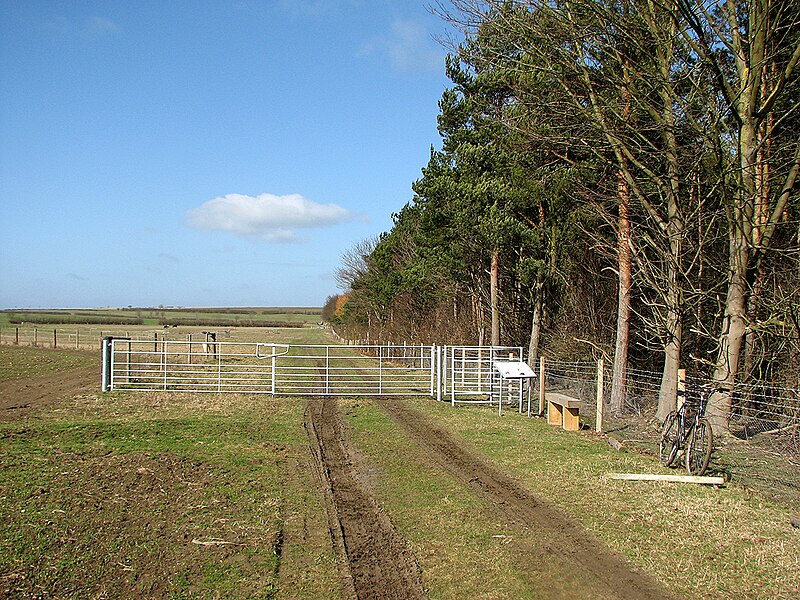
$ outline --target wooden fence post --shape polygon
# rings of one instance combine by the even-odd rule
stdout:
[[[540,357],[539,380],[539,416],[543,416],[545,411],[545,380],[546,376],[545,371],[545,358],[543,355]]]
[[[603,430],[604,402],[604,359],[600,358],[597,362],[597,384],[596,407],[596,431],[601,434]]]
[[[54,349],[57,348],[57,331],[54,327],[53,334],[53,347]]]
[[[677,410],[679,410],[686,400],[685,391],[686,393],[686,369],[678,369],[677,380],[677,387],[678,395]]]

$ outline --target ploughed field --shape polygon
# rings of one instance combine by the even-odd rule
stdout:
[[[792,528],[785,510],[734,484],[721,489],[651,482],[626,482],[607,479],[608,472],[663,472],[654,457],[615,451],[593,433],[568,433],[510,411],[500,419],[490,408],[457,408],[422,398],[354,398],[118,392],[99,394],[99,353],[0,347],[0,596],[12,598],[467,598],[646,598],[697,597],[792,598],[800,594],[800,532]]]

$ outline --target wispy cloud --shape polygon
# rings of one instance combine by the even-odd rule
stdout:
[[[157,255],[161,260],[177,264],[181,262],[180,258],[174,255],[162,252]]]
[[[383,55],[387,57],[393,69],[402,72],[413,72],[437,70],[442,70],[444,51],[433,39],[426,27],[419,21],[403,19],[397,19],[392,23],[391,30],[382,36],[373,38],[362,45],[361,55]]]
[[[98,16],[93,16],[88,21],[87,28],[89,32],[100,34],[114,34],[122,31],[121,27],[115,22],[107,18]]]
[[[121,26],[112,20],[105,17],[97,16],[93,16],[81,21],[74,21],[61,16],[46,23],[45,27],[50,30],[66,36],[89,36],[96,37],[113,35],[122,32]]]
[[[284,10],[291,14],[314,17],[321,17],[334,12],[353,7],[357,7],[362,4],[362,0],[279,0],[279,6]]]
[[[216,230],[225,231],[238,235],[253,236],[272,242],[293,242],[299,240],[295,230],[299,228],[317,228],[351,220],[355,217],[347,210],[335,204],[319,204],[298,194],[285,195],[281,196],[265,193],[254,197],[237,194],[229,194],[206,202],[197,208],[188,211],[187,216],[190,225],[201,230]]]

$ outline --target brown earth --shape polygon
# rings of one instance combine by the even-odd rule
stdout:
[[[82,369],[58,372],[34,378],[18,379],[7,381],[0,383],[0,420],[10,420],[25,417],[32,411],[46,407],[61,400],[99,389],[99,376],[97,367],[89,367]]]
[[[418,567],[404,539],[397,533],[388,517],[366,490],[354,465],[345,430],[340,419],[335,399],[328,397],[309,401],[306,410],[306,428],[325,496],[331,536],[340,554],[344,587],[358,599],[410,599],[425,598]]]

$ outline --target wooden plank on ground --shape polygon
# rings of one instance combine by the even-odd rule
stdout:
[[[618,480],[639,481],[661,481],[683,483],[689,483],[709,485],[725,485],[725,478],[717,476],[699,476],[679,475],[653,474],[643,473],[639,474],[635,473],[608,473],[609,478]]]

